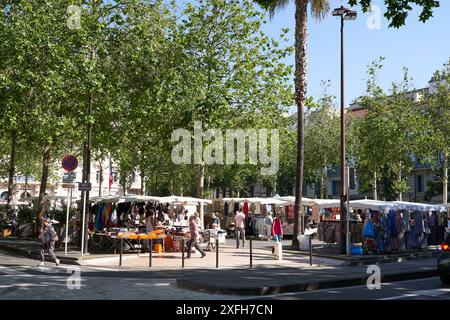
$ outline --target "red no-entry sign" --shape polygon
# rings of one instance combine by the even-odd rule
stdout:
[[[74,171],[77,167],[78,166],[78,162],[77,158],[72,155],[68,155],[64,157],[62,161],[62,166],[66,171],[70,172]]]

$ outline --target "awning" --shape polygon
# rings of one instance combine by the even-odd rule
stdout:
[[[350,206],[354,209],[367,209],[379,211],[383,211],[396,208],[395,207],[395,205],[391,202],[375,200],[367,199],[363,199],[365,200],[354,200],[350,201]]]
[[[191,204],[196,204],[200,203],[207,204],[212,204],[212,200],[207,199],[195,198],[191,197],[171,196],[167,196],[165,197],[161,197],[159,202],[163,203],[184,204],[182,203]]]
[[[338,199],[310,199],[310,204],[304,204],[306,205],[319,208],[319,209],[332,208],[339,208],[340,206],[340,200]]]
[[[222,201],[227,202],[236,202],[241,203],[245,202],[252,203],[259,203],[265,205],[273,204],[276,205],[285,205],[290,203],[287,201],[282,200],[274,198],[266,198],[250,197],[248,198],[225,198],[221,199]]]

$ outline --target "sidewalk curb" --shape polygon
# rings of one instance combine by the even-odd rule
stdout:
[[[421,252],[412,252],[390,255],[386,255],[386,254],[375,257],[359,257],[355,256],[348,258],[350,257],[335,256],[326,254],[314,253],[313,251],[312,257],[324,258],[342,261],[341,266],[362,266],[366,265],[399,262],[418,260],[435,259],[439,255],[439,251],[425,251]],[[289,250],[285,250],[286,253],[299,254],[309,256],[309,252]]]
[[[190,280],[184,278],[176,280],[176,286],[180,288],[203,292],[213,294],[238,295],[260,296],[265,295],[270,295],[283,293],[309,291],[364,285],[367,283],[367,279],[369,275],[362,277],[357,277],[327,281],[320,281],[304,283],[300,283],[281,286],[237,288],[225,288],[212,285],[205,285],[189,281]],[[381,277],[381,282],[383,283],[399,281],[412,280],[437,276],[438,274],[437,269],[433,269],[431,270],[416,271],[405,273],[395,273],[387,274]]]

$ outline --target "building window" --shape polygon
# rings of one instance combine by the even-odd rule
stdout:
[[[254,197],[255,191],[255,187],[252,185],[250,188],[250,193],[251,197]]]
[[[6,191],[4,192],[2,192],[0,196],[1,199],[6,200],[7,200],[8,196],[8,192]]]
[[[334,196],[338,196],[340,193],[340,181],[336,180],[337,181],[332,181],[332,195]]]
[[[417,181],[416,190],[418,192],[423,192],[423,177],[422,175],[418,175],[417,177]]]
[[[220,189],[218,188],[216,188],[216,198],[219,199],[220,197]]]
[[[354,190],[355,188],[355,168],[350,168],[349,175],[350,176],[349,183],[349,189],[350,189]]]
[[[114,171],[112,173],[113,181],[114,183],[118,182],[118,173]]]

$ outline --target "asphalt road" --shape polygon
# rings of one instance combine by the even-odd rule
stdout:
[[[32,299],[37,300],[44,298],[48,300],[71,299],[111,299],[190,300],[233,299],[241,297],[214,295],[182,289],[175,286],[175,281],[180,273],[167,271],[125,271],[103,268],[86,267],[62,265],[57,268],[54,263],[46,263],[44,268],[37,268],[39,261],[16,256],[0,251],[0,300]]]
[[[358,286],[332,289],[320,290],[308,292],[288,293],[276,295],[260,297],[255,299],[268,300],[356,300],[450,300],[450,286],[443,285],[438,277],[429,278],[406,281],[402,281],[390,283],[382,283],[380,289],[374,289],[370,290],[365,286]]]
[[[182,289],[175,286],[176,279],[180,277],[180,272],[174,271],[132,271],[93,267],[69,266],[64,265],[57,267],[52,263],[46,263],[45,268],[37,268],[38,261],[5,253],[0,251],[0,300],[32,299],[37,300],[44,298],[49,300],[68,299],[99,299],[104,300],[113,299],[186,300],[227,300],[231,299],[296,300],[369,300],[377,299],[383,300],[407,300],[411,299],[432,300],[450,300],[450,287],[443,285],[437,277],[408,281],[381,284],[381,289],[370,290],[365,286],[359,286],[307,292],[289,293],[261,297],[255,296],[251,297],[222,295],[215,295]]]

